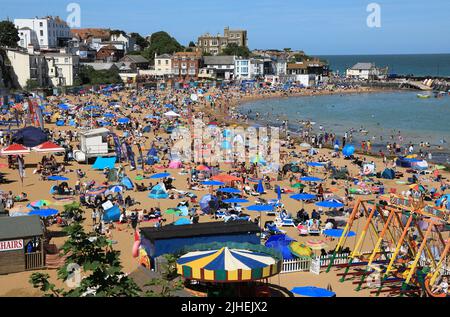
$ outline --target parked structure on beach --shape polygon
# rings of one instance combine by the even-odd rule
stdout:
[[[374,63],[369,63],[361,62],[356,64],[351,68],[347,69],[346,74],[347,78],[358,79],[370,80],[377,79],[383,79],[387,77],[388,68],[377,68]]]

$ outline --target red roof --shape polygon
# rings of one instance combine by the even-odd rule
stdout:
[[[40,152],[64,152],[65,150],[65,149],[49,141],[47,141],[33,148],[33,150]]]
[[[20,144],[18,144],[14,143],[5,148],[3,148],[0,152],[1,155],[15,155],[26,154],[30,153],[30,150],[26,147]]]

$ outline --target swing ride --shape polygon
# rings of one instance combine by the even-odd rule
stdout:
[[[425,204],[422,200],[413,198],[405,199],[391,194],[380,196],[378,202],[374,200],[358,200],[355,205],[334,251],[330,263],[327,268],[327,273],[333,267],[344,271],[338,273],[341,282],[352,280],[357,292],[366,286],[372,289],[370,293],[378,296],[382,293],[392,296],[416,296],[445,297],[446,293],[437,293],[435,285],[450,274],[450,240],[449,236],[450,224],[448,217],[444,211],[433,206]],[[334,260],[345,246],[350,247],[347,241],[347,233],[353,228],[360,235],[356,240],[346,264],[335,264]],[[366,252],[361,251],[363,246],[369,246],[370,250]],[[358,231],[360,223],[363,223],[362,231]],[[447,240],[443,239],[446,234]]]

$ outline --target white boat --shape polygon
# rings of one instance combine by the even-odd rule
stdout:
[[[421,94],[417,94],[417,97],[422,99],[426,99],[431,97],[431,95]]]

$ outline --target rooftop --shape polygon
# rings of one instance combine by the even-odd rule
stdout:
[[[141,234],[146,238],[150,240],[172,239],[177,238],[187,238],[199,236],[225,235],[243,233],[256,233],[261,231],[257,224],[247,221],[232,221],[230,222],[211,222],[194,224],[179,226],[169,225],[159,228],[151,227],[141,228]]]
[[[44,233],[39,216],[35,215],[31,216],[4,217],[0,217],[0,240],[4,240],[21,238],[28,237],[40,236]]]
[[[371,63],[360,62],[356,64],[350,69],[355,70],[369,70],[375,68],[375,64]]]
[[[140,55],[126,55],[120,60],[123,61],[124,61],[128,59],[132,61],[130,62],[137,63],[148,63],[149,61],[144,57]]]
[[[209,65],[230,65],[234,64],[234,60],[235,60],[234,56],[204,56],[204,64]]]

